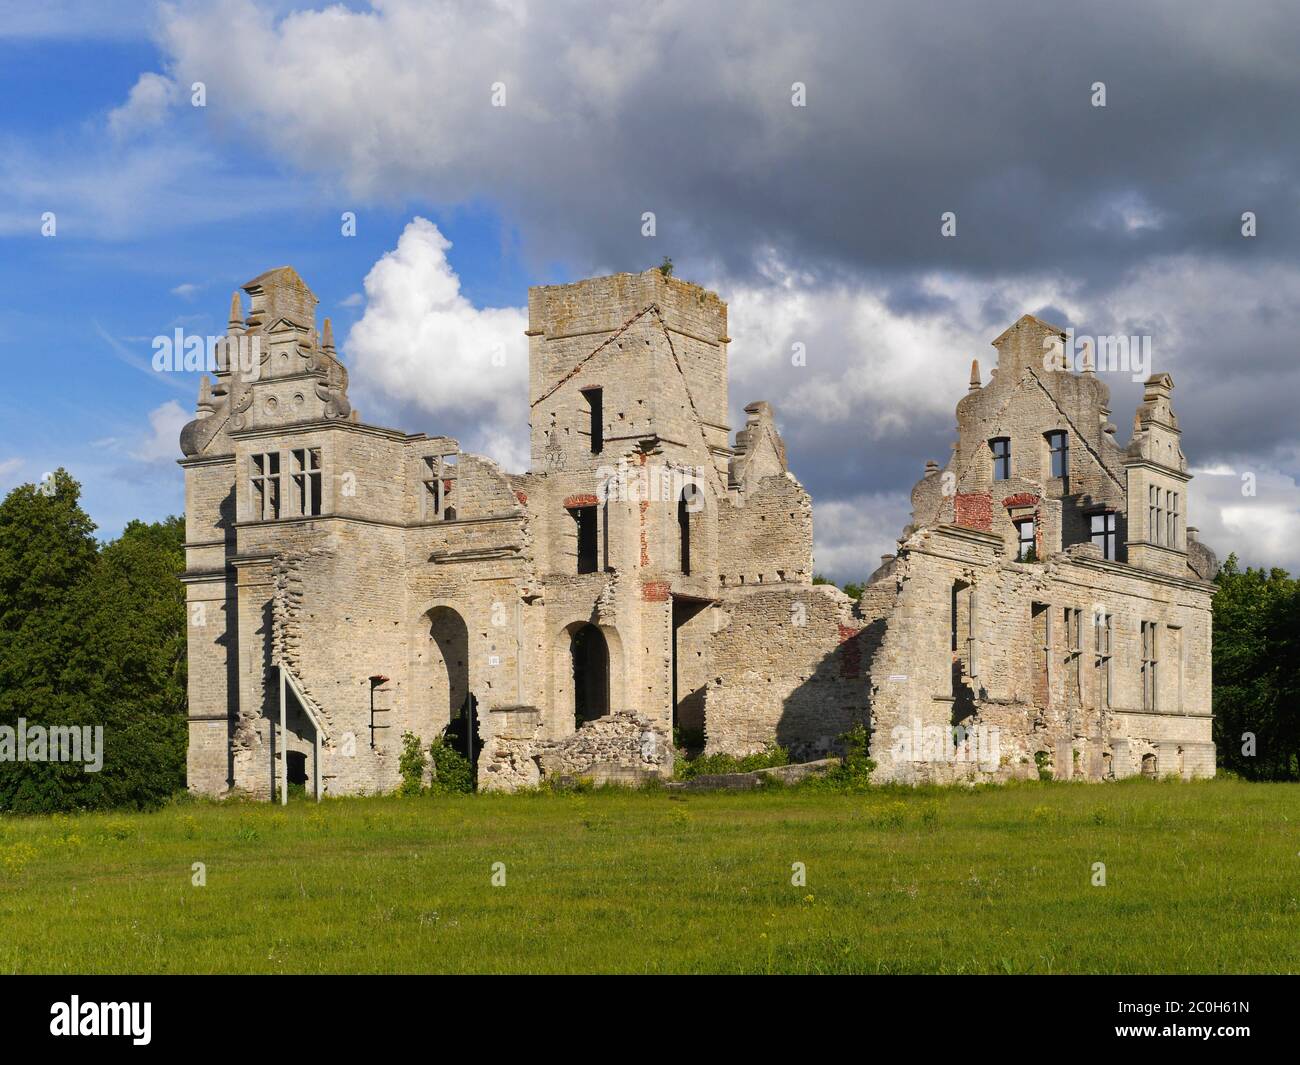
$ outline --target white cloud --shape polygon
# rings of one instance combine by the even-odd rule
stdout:
[[[1300,487],[1292,476],[1271,464],[1252,464],[1235,469],[1220,467],[1198,471],[1189,486],[1189,524],[1198,528],[1200,540],[1215,550],[1221,561],[1234,551],[1243,565],[1278,566],[1300,575]]]
[[[177,86],[171,79],[156,73],[146,72],[141,74],[129,93],[127,101],[110,111],[107,120],[109,131],[116,137],[125,138],[160,126],[177,96]]]
[[[897,541],[910,517],[910,506],[904,494],[880,493],[840,500],[814,501],[814,550],[815,572],[835,579],[838,583],[864,581],[880,564],[882,555],[897,552]]]
[[[150,412],[149,419],[152,431],[150,435],[139,442],[130,453],[133,458],[146,463],[173,461],[179,457],[179,437],[181,430],[194,417],[175,400],[169,400]]]
[[[396,248],[382,256],[365,278],[366,310],[350,331],[344,348],[353,370],[354,393],[363,409],[367,392],[382,405],[408,405],[435,416],[472,420],[478,427],[476,440],[463,441],[510,467],[527,453],[527,314],[524,308],[476,308],[460,291],[460,280],[446,257],[451,245],[432,222],[417,217],[405,227]]]
[[[979,357],[985,381],[993,364],[991,342],[995,335],[980,312],[989,301],[1026,311],[1049,302],[1062,307],[1073,302],[1062,283],[1045,280],[977,284],[934,274],[920,285],[943,309],[924,313],[892,310],[882,289],[864,281],[827,282],[803,276],[772,255],[765,266],[765,284],[714,284],[728,299],[733,413],[753,398],[775,398],[782,417],[819,423],[852,422],[854,432],[873,441],[894,434],[921,416],[948,415],[967,388],[970,358]],[[795,344],[802,344],[806,366],[792,364]]]
[[[191,299],[198,293],[200,286],[193,283],[186,282],[178,285],[171,289],[171,294],[178,296],[185,299]]]

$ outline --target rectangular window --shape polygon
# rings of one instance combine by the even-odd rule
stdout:
[[[603,449],[603,393],[601,388],[588,388],[581,391],[589,407],[589,423],[590,449],[592,454],[600,454]]]
[[[1064,431],[1053,431],[1046,434],[1049,448],[1051,474],[1052,478],[1064,478],[1068,476],[1068,433]]]
[[[1178,493],[1170,491],[1166,493],[1166,519],[1167,523],[1166,534],[1166,543],[1168,547],[1177,549],[1178,543]]]
[[[456,455],[450,454],[423,457],[424,469],[422,473],[422,520],[428,521],[445,520],[456,520],[456,511],[451,504],[452,488],[456,466]]]
[[[598,553],[597,536],[597,506],[571,507],[570,512],[576,523],[577,547],[577,573],[594,573],[597,568]]]
[[[1081,608],[1072,608],[1066,607],[1064,613],[1066,644],[1066,689],[1067,707],[1080,707],[1082,677],[1081,670],[1081,632],[1082,612]]]
[[[1050,700],[1051,626],[1051,608],[1047,604],[1031,603],[1031,625],[1037,656],[1033,676],[1033,687],[1035,704],[1046,709]]]
[[[1010,439],[1005,438],[995,438],[989,441],[993,459],[993,480],[1008,480],[1011,475],[1011,464]]]
[[[295,449],[291,451],[291,473],[293,488],[292,513],[297,516],[318,516],[321,512],[321,455],[319,447],[308,449]]]
[[[1141,665],[1143,696],[1143,709],[1154,712],[1157,707],[1158,694],[1157,683],[1158,662],[1157,657],[1158,649],[1157,645],[1156,622],[1143,621],[1141,625]]]
[[[1094,632],[1097,703],[1098,709],[1109,709],[1111,704],[1111,654],[1113,631],[1113,616],[1100,609],[1094,612]]]
[[[438,457],[429,456],[424,458],[425,469],[422,482],[424,487],[423,500],[423,514],[424,520],[435,520],[439,518],[441,513],[441,489],[438,466]]]
[[[1035,529],[1036,524],[1033,518],[1016,522],[1018,545],[1017,559],[1021,561],[1031,561],[1036,560]]]
[[[1161,490],[1154,486],[1149,486],[1149,531],[1148,538],[1151,543],[1158,545],[1163,543],[1163,517],[1164,511],[1162,505]]]
[[[1100,548],[1105,559],[1110,560],[1117,560],[1117,514],[1112,511],[1107,511],[1090,515],[1091,537],[1091,542]]]
[[[251,456],[251,474],[252,507],[254,520],[271,520],[278,519],[280,515],[280,456],[278,451]]]

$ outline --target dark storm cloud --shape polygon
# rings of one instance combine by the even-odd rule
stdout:
[[[992,364],[988,341],[1027,310],[1083,333],[1151,336],[1156,366],[1176,375],[1175,402],[1195,460],[1271,462],[1295,444],[1293,340],[1300,328],[1300,199],[1297,195],[1300,16],[1292,6],[1188,2],[935,4],[922,2],[782,4],[692,3],[591,7],[571,2],[520,7],[386,2],[377,14],[303,13],[281,22],[243,3],[184,9],[166,22],[162,40],[178,82],[206,78],[213,114],[301,169],[319,172],[361,199],[442,205],[486,201],[506,217],[536,265],[563,263],[572,276],[649,267],[670,254],[681,277],[722,279],[722,290],[855,290],[927,339],[912,389],[860,387],[860,378],[911,358],[906,335],[878,356],[871,334],[836,343],[837,322],[792,319],[777,348],[820,328],[823,357],[799,384],[773,361],[749,370],[733,362],[733,390],[782,404],[794,467],[819,500],[908,491],[928,457],[944,463],[952,437],[951,404],[963,393],[970,357]],[[1112,417],[1126,441],[1140,385],[1115,378]],[[936,360],[934,323],[960,320],[951,354]],[[508,107],[489,108],[487,87],[499,80],[510,92]],[[1256,212],[1259,236],[1242,238],[1242,212]],[[956,212],[957,236],[940,236],[941,214]],[[824,410],[800,395],[821,378]],[[806,84],[807,107],[791,106],[793,82]],[[645,211],[658,220],[653,241],[640,234]],[[1106,107],[1092,106],[1096,82],[1105,83]],[[483,427],[447,426],[468,440]]]

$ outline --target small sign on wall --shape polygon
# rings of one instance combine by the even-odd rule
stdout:
[[[494,667],[500,665],[500,655],[493,654],[488,656],[488,665]]]

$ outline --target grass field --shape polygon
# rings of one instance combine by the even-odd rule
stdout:
[[[0,971],[9,972],[944,972],[1300,972],[1300,786],[1219,781],[1183,784],[1136,780],[1109,785],[1031,784],[973,790],[874,791],[853,796],[801,790],[674,795],[662,791],[297,801],[288,805],[181,803],[155,813],[0,820]],[[806,886],[791,885],[795,862],[806,864]],[[191,884],[196,861],[206,866],[206,887]],[[492,886],[494,862],[505,864],[505,886]],[[1096,862],[1105,863],[1105,886],[1093,886]]]

